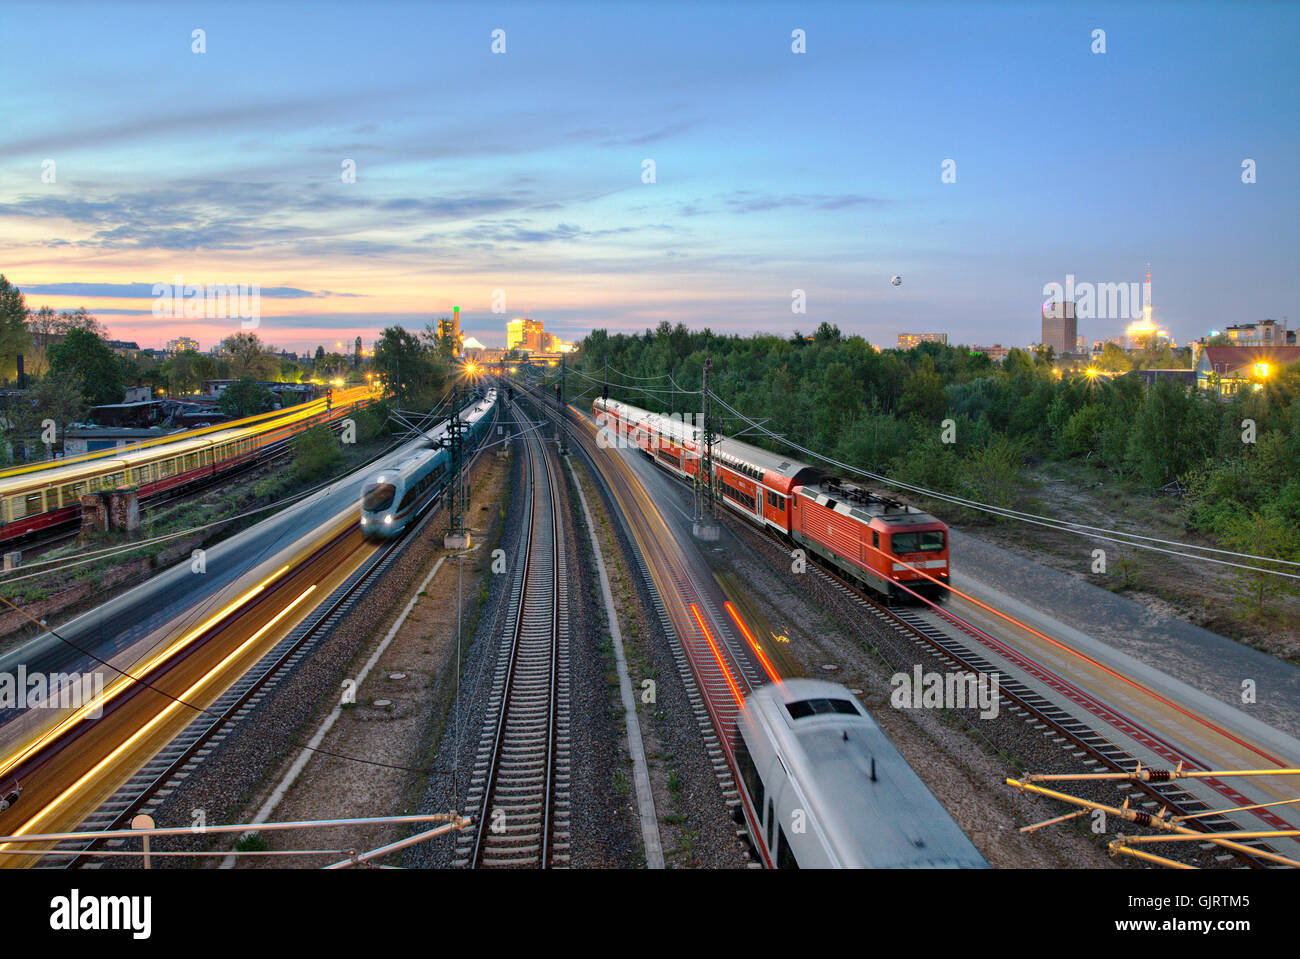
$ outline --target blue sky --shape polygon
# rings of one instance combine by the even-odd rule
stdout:
[[[1300,175],[1300,6],[1285,4],[601,4],[237,3],[214,5],[13,4],[0,7],[7,52],[0,65],[0,271],[28,292],[28,306],[88,307],[117,335],[152,347],[183,333],[208,346],[239,322],[155,319],[148,290],[156,282],[260,284],[262,338],[290,349],[375,334],[396,321],[414,328],[459,304],[465,329],[489,344],[503,342],[505,320],[526,310],[569,339],[598,326],[636,331],[664,320],[728,331],[813,329],[822,319],[887,346],[899,332],[941,330],[962,343],[1035,342],[1043,286],[1050,282],[1136,283],[1151,262],[1156,319],[1180,342],[1230,323],[1286,316],[1299,327]],[[1079,321],[1090,339],[1122,332],[1119,318]],[[806,291],[807,313],[791,314],[791,290]],[[806,30],[807,54],[791,53],[793,29]],[[1241,183],[1243,159],[1256,161],[1257,183]],[[191,52],[193,29],[206,30],[206,54]],[[506,53],[492,54],[492,30],[505,30]],[[341,163],[356,161],[356,183],[341,182]],[[940,182],[945,159],[956,161],[956,183]],[[1105,29],[1106,53],[1091,53],[1095,28]],[[643,160],[656,162],[656,183],[642,183]],[[55,183],[41,182],[44,160],[55,160]],[[491,312],[498,289],[506,312]]]

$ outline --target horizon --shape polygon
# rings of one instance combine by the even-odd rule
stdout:
[[[390,324],[416,331],[460,305],[462,331],[491,347],[504,345],[506,320],[527,314],[574,343],[594,329],[636,334],[663,321],[721,333],[809,334],[823,321],[889,349],[899,333],[947,333],[951,344],[1025,346],[1040,339],[1039,312],[1047,283],[1139,284],[1151,263],[1154,318],[1180,345],[1230,324],[1300,319],[1294,277],[1300,254],[1300,196],[1289,177],[1300,150],[1299,86],[1291,60],[1300,9],[1270,4],[1218,8],[896,5],[732,7],[504,5],[491,11],[391,3],[362,18],[344,4],[315,5],[309,21],[293,3],[248,8],[10,6],[11,55],[0,68],[11,101],[0,166],[0,268],[33,308],[88,309],[118,338],[151,349],[184,335],[208,349],[241,324],[153,316],[153,284],[257,284],[262,288],[258,334],[264,343],[298,354],[361,335],[367,346]],[[80,58],[47,76],[44,38],[57,34]],[[1088,343],[1124,333],[1128,318],[1079,319]],[[806,53],[792,52],[791,30],[806,30]],[[1105,29],[1106,52],[1092,53],[1095,28]],[[491,51],[496,28],[506,30],[504,54]],[[193,29],[204,29],[204,53],[194,53]],[[806,313],[791,312],[797,289],[806,297]],[[654,183],[643,182],[644,160],[654,160]],[[1258,181],[1242,182],[1247,159]]]

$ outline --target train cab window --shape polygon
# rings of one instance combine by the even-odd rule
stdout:
[[[792,719],[798,719],[813,715],[835,713],[855,716],[860,714],[857,709],[851,701],[842,699],[817,698],[787,703],[786,707]]]
[[[363,489],[362,509],[368,512],[373,512],[388,509],[391,505],[395,496],[396,488],[393,484],[384,483],[382,484],[369,484]]]
[[[873,548],[879,548],[879,531],[872,529],[872,544]]]
[[[786,838],[782,827],[778,827],[779,846],[777,850],[777,862],[776,864],[778,869],[798,869],[799,867],[797,862]]]
[[[945,537],[943,530],[931,530],[919,532],[896,533],[891,536],[891,548],[896,555],[918,552],[936,552],[944,549]]]

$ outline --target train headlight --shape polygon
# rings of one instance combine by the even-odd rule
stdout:
[[[384,523],[387,525],[393,523],[393,517],[390,513],[384,517]]]

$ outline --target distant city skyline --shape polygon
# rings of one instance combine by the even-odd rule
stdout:
[[[1182,343],[1224,327],[1272,318],[1300,325],[1295,265],[1300,261],[1300,81],[1293,63],[1300,8],[1283,4],[1053,6],[914,4],[712,5],[370,5],[258,4],[254,31],[248,5],[183,10],[153,3],[114,6],[6,4],[7,54],[0,66],[8,122],[0,131],[0,269],[35,308],[88,309],[118,338],[156,349],[181,336],[209,346],[246,327],[227,318],[166,319],[153,315],[153,284],[258,284],[261,302],[254,332],[276,348],[302,353],[399,324],[416,331],[460,305],[462,334],[503,347],[506,320],[528,313],[571,342],[595,328],[635,333],[664,321],[726,333],[813,331],[824,320],[887,349],[902,332],[945,331],[951,344],[1027,344],[1039,340],[1043,286],[1072,275],[1097,285],[1142,283],[1149,262],[1156,278],[1155,321]],[[1125,333],[1125,319],[1079,319],[1090,342]],[[51,70],[51,36],[76,59]],[[793,30],[805,31],[807,53],[791,52]],[[505,30],[506,53],[491,52],[494,28]],[[1106,52],[1093,53],[1097,28],[1105,30]]]

